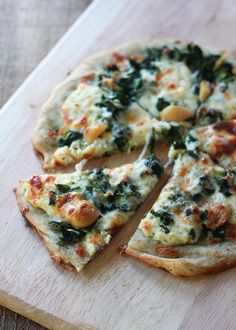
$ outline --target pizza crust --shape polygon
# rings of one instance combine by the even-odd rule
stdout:
[[[136,258],[152,266],[164,269],[165,270],[176,276],[191,277],[198,276],[220,272],[236,266],[236,245],[234,242],[228,241],[217,244],[207,245],[203,243],[199,243],[191,245],[179,246],[175,246],[176,251],[178,251],[181,257],[177,258],[170,258],[158,255],[154,253],[154,246],[158,245],[157,242],[143,235],[142,231],[138,229],[130,241],[125,251],[126,254]]]

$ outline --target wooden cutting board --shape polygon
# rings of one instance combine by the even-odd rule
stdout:
[[[231,51],[235,51],[236,5],[233,0],[191,0],[144,0],[98,0],[93,3],[19,89],[0,112],[0,174],[1,223],[0,238],[0,304],[9,308],[49,328],[56,329],[182,329],[212,329],[235,328],[236,287],[235,282],[236,268],[218,275],[192,279],[175,278],[165,272],[148,266],[129,257],[120,256],[117,250],[120,244],[126,243],[133,232],[140,219],[152,204],[158,194],[158,186],[130,223],[116,236],[110,246],[103,251],[80,275],[70,273],[54,265],[42,243],[31,229],[26,226],[18,210],[12,190],[19,178],[23,178],[42,171],[39,159],[34,153],[30,142],[32,127],[36,122],[41,106],[48,96],[53,86],[60,81],[87,56],[127,41],[136,39],[172,37],[191,40]],[[133,154],[129,157],[119,155],[109,160],[100,160],[94,163],[100,165],[112,165],[133,159]],[[160,148],[158,152],[160,157],[164,158],[164,150]]]

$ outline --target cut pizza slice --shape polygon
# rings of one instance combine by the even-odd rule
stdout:
[[[177,157],[173,170],[173,175],[164,188],[150,211],[140,224],[130,241],[125,251],[128,254],[154,266],[163,268],[175,275],[184,276],[194,276],[221,271],[236,265],[236,171],[223,168],[214,164],[208,155],[200,152],[186,151]]]
[[[130,217],[144,200],[157,182],[163,170],[161,164],[155,156],[150,156],[130,164],[111,169],[98,168],[92,170],[82,171],[79,167],[74,173],[53,175],[35,175],[29,180],[21,180],[16,190],[16,195],[20,209],[23,215],[33,227],[44,242],[54,260],[70,270],[74,270],[78,272],[94,257],[97,252],[107,245],[115,232],[127,223]]]
[[[184,150],[187,150],[195,152],[198,150],[205,152],[210,155],[210,157],[220,165],[226,168],[232,168],[236,166],[236,119],[226,121],[222,121],[218,123],[206,126],[195,128],[190,131],[187,136],[183,144],[183,138],[181,142],[173,144],[169,152],[170,158],[175,158],[178,153],[184,152]]]
[[[235,75],[235,61],[233,57],[224,53],[207,49],[203,49],[192,43],[182,43],[178,41],[151,41],[127,45],[87,60],[64,82],[55,89],[43,109],[33,135],[33,143],[35,147],[44,157],[44,169],[51,171],[57,168],[66,168],[83,159],[98,157],[120,151],[129,151],[134,148],[144,145],[148,135],[151,130],[156,140],[166,139],[173,136],[172,130],[178,128],[178,122],[186,122],[190,124],[197,114],[197,123],[206,125],[209,121],[216,122],[225,118],[230,119],[235,113],[236,88]]]

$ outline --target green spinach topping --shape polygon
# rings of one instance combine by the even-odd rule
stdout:
[[[194,229],[192,227],[189,233],[189,235],[193,238],[191,239],[195,239],[196,235],[196,233]]]
[[[115,122],[112,124],[112,128],[111,130],[113,139],[113,143],[118,150],[126,150],[128,146],[129,137],[130,133],[130,129],[125,125],[120,123]]]
[[[59,147],[67,146],[69,147],[72,143],[73,141],[81,139],[83,136],[83,134],[82,133],[77,131],[69,130],[64,136],[59,138],[58,143]]]
[[[162,55],[163,55],[173,60],[185,62],[191,71],[197,73],[197,81],[200,83],[201,80],[206,80],[214,83],[218,83],[223,82],[226,84],[236,79],[232,72],[233,67],[231,63],[227,62],[223,62],[219,67],[215,68],[216,62],[220,57],[220,54],[204,54],[202,50],[197,44],[190,43],[183,49],[178,49],[177,47],[173,47],[173,49],[169,49],[167,46],[163,47],[162,51]]]
[[[160,162],[155,155],[150,155],[152,156],[147,157],[145,161],[145,166],[149,168],[152,172],[152,173],[156,174],[157,177],[160,177],[163,172],[163,168]]]
[[[103,92],[101,102],[97,103],[96,105],[107,110],[107,111],[112,113],[113,117],[117,117],[119,114],[119,112],[124,110],[134,101],[135,101],[138,94],[141,90],[143,83],[141,78],[140,67],[139,63],[133,60],[129,60],[130,65],[128,69],[123,72],[119,71],[118,79],[115,75],[114,77],[113,71],[110,66],[107,68],[107,72],[99,76],[99,85]],[[105,77],[113,79],[114,84],[109,89],[103,82],[103,78],[107,78]],[[118,67],[114,65],[115,71],[118,71]]]
[[[223,120],[224,119],[223,116],[222,112],[213,108],[210,108],[208,109],[204,107],[200,107],[202,108],[199,108],[196,115],[196,119],[198,122],[198,124],[205,125],[216,123]]]
[[[71,191],[72,190],[70,186],[65,184],[55,184],[56,188],[57,188],[58,194],[63,194]]]
[[[219,191],[227,197],[231,196],[232,194],[231,190],[231,186],[226,178],[222,178],[222,180],[220,182],[220,189]]]
[[[114,187],[110,184],[108,176],[104,173],[102,169],[98,169],[91,172],[90,180],[89,181],[90,183],[86,189],[84,194],[86,199],[92,200],[96,207],[103,213],[105,213],[109,211],[118,210],[125,212],[130,212],[136,209],[140,202],[141,196],[137,186],[128,177],[127,180],[121,181],[118,185]]]
[[[173,224],[174,222],[172,215],[167,211],[163,210],[151,210],[150,213],[159,220],[161,224],[167,226]]]
[[[195,151],[189,150],[186,151],[188,155],[192,158],[197,160],[198,158],[199,160],[199,156],[197,148],[196,149]]]
[[[53,191],[49,191],[49,205],[55,205],[56,203],[56,193]]]
[[[202,238],[217,238],[223,240],[225,237],[225,232],[226,226],[224,225],[214,230],[212,230],[208,229],[203,223],[202,227],[202,231],[201,234]]]
[[[167,227],[174,223],[174,220],[171,214],[169,213],[168,208],[169,207],[164,206],[163,208],[155,211],[156,210],[151,210],[150,213],[155,217],[156,217],[159,222],[160,227],[161,227],[165,234],[168,234],[170,231],[171,230]]]
[[[232,194],[232,189],[236,187],[236,177],[235,170],[229,170],[229,169],[220,173],[216,173],[215,177],[217,182],[219,186],[219,191],[224,195],[227,197],[231,196]]]
[[[72,245],[76,244],[79,241],[91,230],[87,229],[76,229],[66,222],[64,222],[58,221],[56,217],[50,220],[49,223],[50,226],[53,231],[59,234],[59,239],[58,244],[63,247],[65,246]]]
[[[202,193],[204,193],[206,195],[210,195],[214,193],[215,191],[215,187],[213,178],[209,177],[211,176],[204,175],[206,176],[201,176],[199,179],[199,184],[201,188]]]
[[[158,98],[157,102],[156,107],[158,111],[161,111],[165,108],[170,105],[170,102],[169,102],[163,98],[161,97],[159,98]]]

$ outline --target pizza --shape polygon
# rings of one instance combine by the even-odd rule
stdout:
[[[56,87],[43,108],[33,134],[33,146],[43,157],[44,170],[52,172],[57,171],[67,172],[82,160],[111,155],[117,152],[128,152],[144,145],[142,156],[136,162],[113,169],[96,169],[84,172],[77,166],[74,173],[37,175],[28,180],[21,180],[16,191],[21,211],[44,241],[54,259],[69,269],[80,271],[110,240],[116,230],[124,225],[156,184],[161,173],[173,165],[172,175],[150,211],[140,223],[124,252],[149,264],[166,269],[174,275],[193,276],[219,271],[236,265],[235,230],[236,209],[235,205],[236,179],[236,64],[235,58],[225,52],[201,47],[193,43],[165,40],[133,43],[93,57],[83,62],[66,80]],[[155,141],[162,141],[169,145],[169,159],[163,169],[155,155]],[[152,155],[142,159],[148,150]]]
[[[78,166],[76,172],[64,174],[35,175],[28,180],[20,180],[16,190],[16,195],[22,214],[33,227],[44,242],[54,260],[68,269],[79,272],[101,249],[109,243],[113,235],[128,222],[131,216],[154,187],[163,171],[161,164],[156,157],[152,155],[144,159],[112,169],[100,168],[84,171]]]
[[[118,151],[129,151],[144,144],[151,130],[156,141],[169,139],[173,142],[177,130],[182,127],[181,123],[204,125],[215,123],[224,119],[231,119],[235,116],[236,106],[236,75],[235,59],[224,52],[203,49],[192,43],[183,43],[179,41],[154,41],[150,42],[130,44],[91,58],[86,61],[60,85],[53,92],[43,109],[33,135],[33,145],[44,157],[44,169],[50,171],[62,168],[67,168],[81,160],[113,154]]]
[[[174,275],[185,276],[196,276],[221,271],[236,265],[236,246],[235,242],[236,226],[236,170],[224,168],[214,163],[208,155],[200,151],[186,150],[177,156],[173,170],[173,174],[149,212],[140,224],[124,252],[154,266],[164,268]]]

